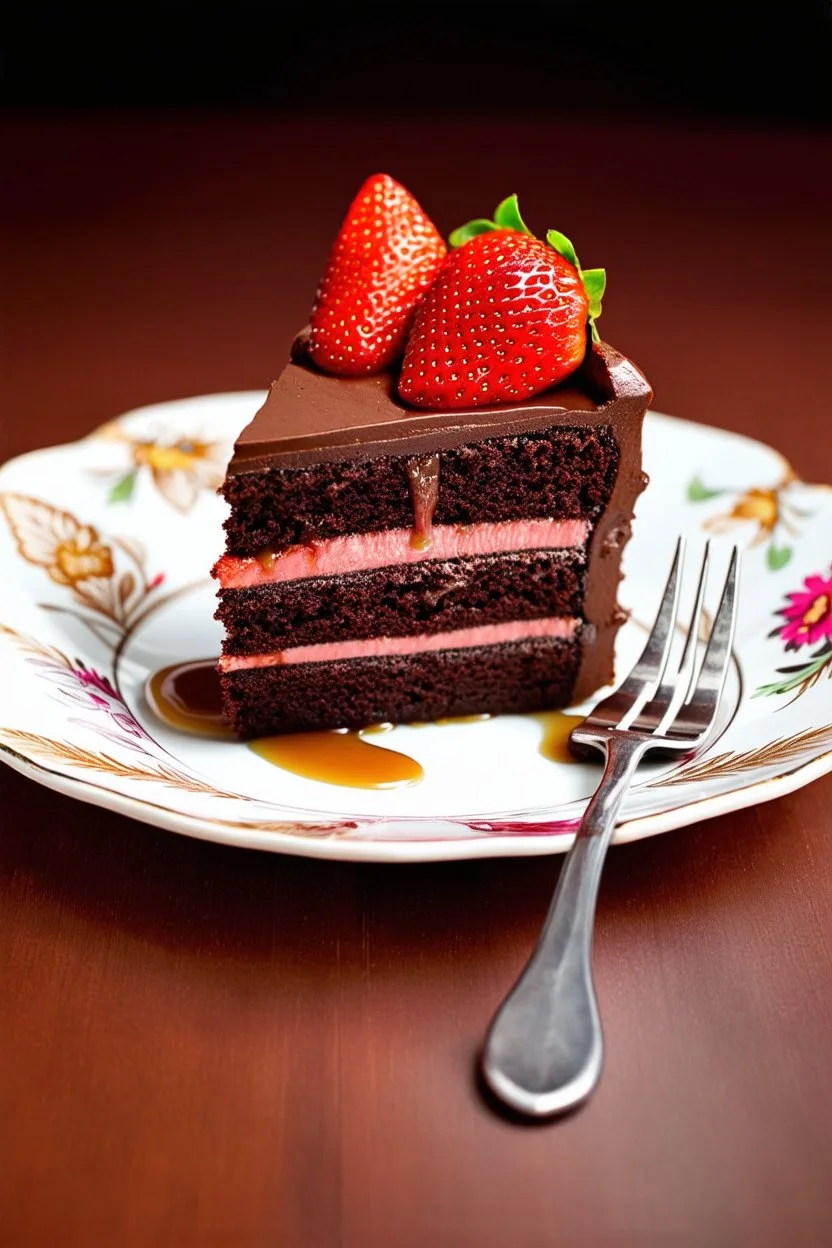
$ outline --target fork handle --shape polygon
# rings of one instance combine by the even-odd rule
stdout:
[[[613,735],[606,739],[606,765],[601,782],[587,808],[575,839],[565,859],[550,909],[537,945],[524,972],[496,1014],[486,1038],[482,1061],[483,1076],[494,1095],[512,1109],[527,1116],[542,1117],[565,1111],[586,1099],[599,1081],[603,1062],[603,1040],[592,977],[591,960],[593,923],[602,867],[612,836],[616,815],[635,769],[647,746],[641,741]]]

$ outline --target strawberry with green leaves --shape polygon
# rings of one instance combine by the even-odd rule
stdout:
[[[582,363],[590,334],[597,341],[596,318],[600,315],[606,275],[603,269],[582,270],[571,242],[556,230],[548,231],[546,241],[533,237],[520,216],[516,195],[500,203],[493,220],[477,219],[455,231],[449,238],[453,249],[417,309],[407,343],[398,392],[406,402],[423,407],[450,409],[519,402],[562,381]]]
[[[331,251],[310,318],[309,354],[314,362],[328,373],[359,375],[381,371],[401,355],[415,307],[448,254],[445,242],[412,195],[388,174],[376,174],[366,180],[352,203]]]

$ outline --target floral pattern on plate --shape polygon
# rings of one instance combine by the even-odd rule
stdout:
[[[766,567],[771,571],[778,571],[790,561],[794,552],[794,540],[799,539],[801,522],[813,514],[794,502],[795,487],[800,488],[803,484],[787,464],[782,478],[770,487],[751,486],[740,489],[710,488],[697,473],[688,483],[686,493],[689,502],[700,503],[733,494],[734,501],[729,511],[713,515],[704,521],[704,528],[712,533],[723,534],[739,530],[744,532],[751,548],[762,546],[765,550]]]
[[[94,474],[110,482],[106,498],[108,503],[122,503],[132,499],[141,473],[146,470],[154,487],[165,501],[182,513],[191,512],[202,490],[216,491],[222,483],[228,457],[226,444],[200,436],[151,433],[142,437],[132,437],[121,420],[116,420],[101,427],[93,436],[125,446],[129,463],[128,468],[97,469]]]
[[[395,729],[384,741],[418,755],[427,775],[422,789],[357,797],[356,792],[296,778],[259,762],[244,745],[189,739],[155,722],[142,693],[153,667],[218,650],[213,591],[206,574],[221,548],[224,505],[215,492],[232,440],[260,404],[260,394],[206,396],[133,412],[72,446],[31,453],[0,468],[0,563],[7,588],[0,628],[8,678],[0,740],[7,762],[51,787],[177,831],[233,844],[331,857],[397,861],[562,851],[567,847],[598,774],[597,767],[554,764],[541,756],[533,717],[500,717],[489,723]],[[677,533],[710,535],[716,558],[731,545],[730,531],[751,525],[743,569],[731,712],[713,743],[697,758],[644,770],[628,797],[616,839],[636,839],[787,791],[832,768],[832,698],[832,616],[828,537],[832,529],[832,491],[800,483],[775,451],[747,439],[652,413],[645,424],[645,465],[653,483],[639,501],[632,541],[625,555],[624,604],[631,614],[619,643],[619,670],[625,671],[654,610],[655,568],[667,559]],[[113,442],[126,446],[132,482],[94,496],[89,481],[113,473]],[[806,659],[792,668],[779,667],[784,649]],[[721,463],[731,464],[732,481],[713,480]],[[782,621],[773,632],[760,624],[776,613]],[[773,717],[766,699],[783,694]],[[788,534],[789,558],[770,554],[781,549]],[[721,496],[731,493],[735,500],[727,514]]]
[[[755,692],[755,697],[792,694],[792,700],[803,695],[824,677],[832,679],[832,565],[828,575],[818,574],[807,577],[801,589],[788,594],[789,604],[777,612],[786,622],[774,629],[770,635],[779,637],[785,644],[785,651],[797,651],[805,647],[819,646],[816,652],[799,663],[778,667],[776,673],[784,678],[761,685]]]

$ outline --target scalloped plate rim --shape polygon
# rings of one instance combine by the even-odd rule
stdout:
[[[451,861],[488,857],[539,856],[565,852],[574,837],[573,831],[535,835],[501,831],[455,838],[448,835],[449,824],[467,825],[465,817],[424,815],[373,816],[331,815],[329,820],[365,824],[365,833],[358,839],[332,832],[319,836],[258,829],[256,818],[247,827],[239,820],[226,827],[204,816],[174,809],[54,768],[0,742],[0,758],[16,771],[59,793],[180,834],[225,845],[338,861],[409,862]],[[832,771],[832,749],[801,762],[781,764],[785,770],[717,794],[692,799],[670,809],[631,817],[619,823],[614,843],[624,844],[786,795]],[[182,405],[206,403],[220,407],[229,402],[254,406],[263,401],[264,389],[188,396],[146,405],[121,414],[113,425],[138,417],[162,419]],[[650,416],[668,424],[743,443],[777,458],[788,471],[788,462],[782,452],[753,437],[716,426],[709,426],[651,410]],[[25,452],[0,466],[1,471],[25,465],[94,440],[96,429],[75,441]],[[420,835],[412,839],[384,839],[385,829],[411,822],[418,825]],[[807,490],[825,493],[832,489],[829,485],[800,482]],[[444,829],[444,836],[430,837],[431,828]],[[287,809],[286,822],[293,821]]]
[[[58,793],[178,834],[231,847],[342,861],[387,863],[438,862],[491,857],[531,857],[565,853],[574,838],[574,833],[554,836],[496,836],[477,838],[411,840],[406,842],[369,838],[362,840],[332,837],[310,838],[257,830],[256,826],[225,834],[194,816],[182,814],[52,770],[22,756],[0,742],[0,758],[14,770]],[[788,795],[832,771],[832,750],[779,776],[766,778],[724,794],[693,801],[672,810],[639,817],[618,823],[612,844],[628,844]],[[680,823],[675,816],[696,807],[698,818]],[[383,835],[384,819],[373,826]],[[420,827],[432,822],[428,817],[420,817]]]

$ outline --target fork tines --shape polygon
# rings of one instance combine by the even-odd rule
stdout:
[[[699,573],[693,609],[678,663],[670,664],[671,649],[678,626],[679,601],[686,541],[680,536],[655,621],[641,655],[621,686],[594,709],[573,735],[578,744],[597,744],[612,731],[649,736],[657,747],[694,749],[701,745],[714,722],[729,667],[737,614],[739,551],[734,546],[717,610],[710,628],[701,661],[697,664],[697,655],[706,620],[704,602],[710,556],[710,542],[706,545]]]

